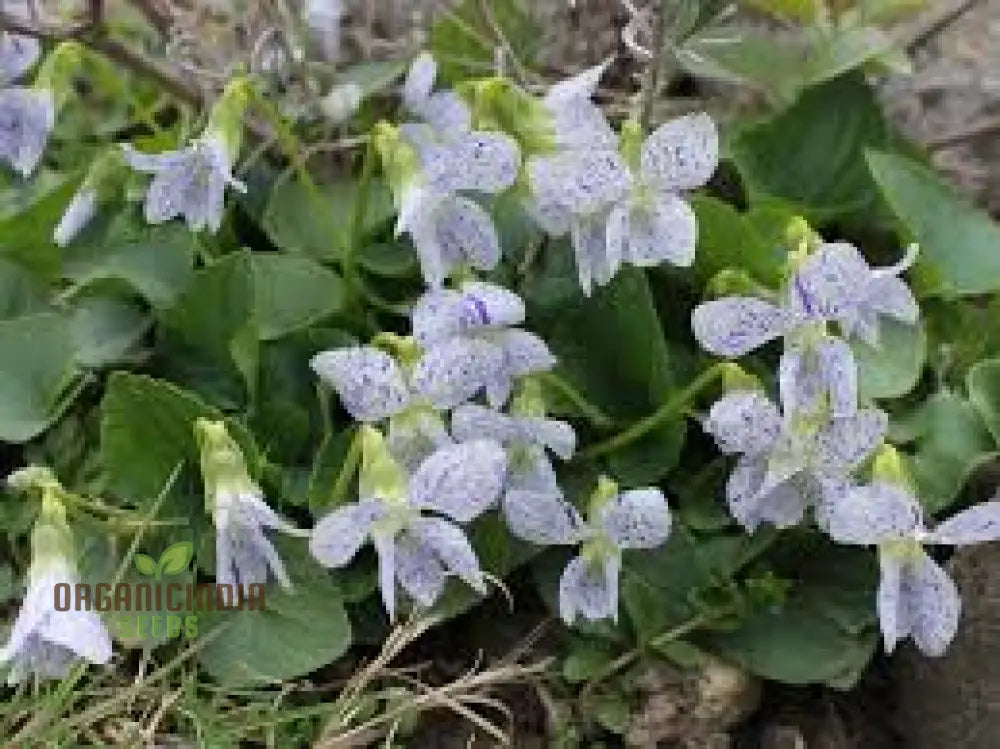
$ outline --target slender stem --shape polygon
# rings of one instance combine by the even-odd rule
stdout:
[[[336,507],[343,503],[351,480],[356,472],[361,458],[361,444],[360,431],[355,431],[340,471],[328,497],[328,507]]]
[[[604,441],[594,444],[577,454],[577,459],[590,459],[619,450],[638,440],[672,418],[683,414],[689,402],[724,373],[724,363],[716,363],[704,371],[687,386],[665,402],[654,412],[636,422],[618,434]]]
[[[540,372],[537,376],[545,385],[550,387],[572,404],[581,414],[597,428],[608,430],[614,428],[614,420],[586,398],[583,394],[564,379],[553,372]]]
[[[661,0],[658,8],[654,15],[652,32],[653,38],[653,56],[649,61],[641,83],[642,99],[641,97],[640,123],[644,131],[648,130],[651,124],[653,105],[661,85],[661,74],[664,63],[664,56],[666,49],[666,20],[667,10],[670,0]]]

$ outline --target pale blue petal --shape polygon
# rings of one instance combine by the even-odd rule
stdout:
[[[617,138],[610,124],[601,109],[587,98],[571,97],[560,100],[547,102],[548,111],[552,114],[557,147],[561,149],[595,149],[614,150],[617,145]]]
[[[862,293],[869,281],[871,272],[864,258],[852,244],[839,242],[823,244],[802,261],[795,274],[790,289],[792,296],[792,304],[812,319],[823,320],[853,319]]]
[[[493,333],[491,338],[502,351],[504,360],[504,371],[512,377],[517,377],[550,370],[555,367],[557,361],[546,343],[538,336],[533,333],[519,329],[510,329]]]
[[[858,396],[857,366],[851,349],[842,339],[826,338],[813,347],[789,346],[783,353],[779,362],[779,385],[783,405],[786,415],[815,414],[828,407],[833,417],[848,417],[856,413]]]
[[[27,87],[12,87],[0,90],[0,158],[10,164],[13,169],[26,178],[32,173],[40,161],[55,121],[55,106],[51,92]]]
[[[433,94],[429,97],[420,113],[427,123],[441,136],[452,137],[470,131],[472,124],[472,115],[467,103],[454,91],[449,90]]]
[[[666,262],[678,267],[688,267],[694,262],[697,239],[697,226],[695,214],[686,202],[674,195],[661,193],[648,205],[637,205],[632,208],[628,221],[628,239],[625,261],[639,267],[650,267]]]
[[[420,538],[405,531],[396,538],[395,559],[395,575],[400,585],[419,606],[427,608],[433,605],[443,591],[446,580],[446,571],[433,549]]]
[[[521,444],[508,451],[508,472],[506,484],[508,491],[518,490],[532,493],[551,494],[562,496],[554,469],[543,448],[537,445],[527,445]]]
[[[800,484],[794,478],[780,483],[765,491],[764,484],[768,471],[767,459],[744,457],[736,465],[727,483],[726,492],[730,512],[736,521],[751,533],[763,523],[769,523],[780,529],[797,525],[802,519],[807,503]]]
[[[858,410],[852,417],[831,419],[816,435],[817,452],[815,465],[821,469],[836,472],[846,472],[856,467],[880,445],[888,429],[888,418],[886,413],[875,407]]]
[[[500,260],[501,254],[499,239],[491,216],[479,205],[470,199],[459,197],[455,197],[441,203],[435,216],[436,239],[445,258],[464,260],[474,269],[485,271],[494,269]]]
[[[895,554],[879,553],[880,579],[877,594],[877,610],[885,651],[889,653],[893,652],[897,643],[907,637],[910,631],[910,624],[902,590],[903,560]]]
[[[588,215],[575,219],[570,227],[571,241],[574,251],[580,285],[584,295],[589,296],[595,286],[604,286],[614,277],[621,265],[622,257],[618,252],[623,248],[620,242],[615,246],[609,246],[608,241],[607,216],[602,213],[595,215]]]
[[[566,545],[575,543],[579,539],[583,521],[574,507],[564,500],[556,487],[554,491],[535,491],[520,489],[509,490],[504,496],[502,507],[507,526],[514,536],[537,545]]]
[[[333,510],[318,522],[311,533],[309,544],[311,554],[322,566],[335,568],[347,565],[355,556],[366,541],[374,523],[382,514],[381,502],[374,499],[365,499],[358,503],[346,505]]]
[[[378,560],[378,575],[379,587],[384,606],[387,612],[390,623],[395,621],[395,607],[396,597],[395,593],[396,581],[396,545],[393,535],[384,533],[374,533],[373,538]]]
[[[411,479],[411,502],[414,506],[439,513],[459,522],[469,522],[495,504],[499,497],[503,486],[507,466],[506,455],[498,442],[487,440],[479,440],[444,447],[436,451],[423,462]]]
[[[620,563],[617,557],[612,556],[600,563],[592,563],[580,556],[571,560],[561,576],[559,591],[559,605],[561,618],[568,625],[572,625],[578,616],[590,621],[609,619],[617,620],[618,610],[618,575]]]
[[[650,549],[660,545],[667,539],[671,528],[671,516],[665,496],[659,489],[648,488],[624,491],[601,507],[597,520],[604,531],[621,549]]]
[[[431,402],[434,407],[440,410],[449,410],[470,400],[493,381],[497,372],[504,372],[504,351],[489,341],[473,338],[455,338],[426,349],[423,355],[414,368],[412,378],[414,388]]]
[[[666,123],[655,130],[647,139],[642,147],[640,172],[644,181],[666,191],[688,190],[702,186],[710,179],[718,163],[719,144],[718,133],[714,122],[707,114],[702,113],[679,118]]]
[[[764,394],[754,391],[737,391],[725,395],[712,406],[704,423],[704,427],[715,439],[721,451],[728,454],[741,453],[754,455],[766,453],[775,443],[782,431],[782,418],[777,408]]]
[[[36,38],[4,32],[0,36],[0,85],[8,86],[19,78],[31,68],[39,57],[41,50],[40,42]]]
[[[631,185],[631,175],[617,150],[600,150],[566,151],[554,155],[533,157],[528,163],[528,170],[532,191],[541,205],[561,205],[577,215],[587,215],[608,207],[624,198]]]
[[[409,68],[403,87],[403,102],[410,111],[417,113],[422,113],[432,91],[437,74],[437,65],[432,55],[427,52],[423,52],[414,59]]]
[[[917,559],[907,561],[903,567],[901,589],[911,627],[911,634],[918,649],[925,655],[933,657],[943,656],[956,634],[961,607],[961,600],[956,586],[945,570],[922,551]]]
[[[820,368],[827,386],[831,413],[835,417],[847,417],[853,415],[857,409],[858,392],[857,367],[852,350],[844,340],[834,338],[827,338],[818,344],[817,351]]]
[[[911,538],[923,525],[922,512],[918,503],[905,491],[897,487],[881,483],[855,488],[839,499],[826,504],[825,530],[836,543],[860,545],[876,545],[889,541]]]
[[[377,421],[398,413],[410,404],[411,398],[401,370],[395,360],[386,352],[371,346],[358,346],[329,350],[315,355],[310,362],[310,366],[317,375],[337,392],[346,410],[356,419],[362,421]]]
[[[1000,501],[994,500],[976,505],[963,511],[938,525],[930,535],[928,541],[933,543],[953,545],[964,545],[994,541],[1000,539]]]
[[[567,422],[539,417],[515,417],[514,421],[520,437],[523,441],[545,446],[563,460],[569,460],[575,451],[576,445],[576,435],[572,426]]]
[[[889,275],[876,275],[867,286],[866,303],[869,308],[876,313],[890,316],[904,323],[915,324],[919,317],[919,307],[913,293],[905,282],[897,276]]]
[[[692,313],[692,326],[694,335],[703,348],[714,354],[731,358],[739,357],[786,333],[793,325],[793,317],[788,311],[761,299],[749,297],[728,297],[700,304]]]
[[[46,618],[37,633],[42,639],[65,648],[80,657],[94,664],[105,664],[110,661],[112,654],[112,645],[110,636],[106,626],[98,613],[93,610],[72,610],[61,612],[54,612]]]
[[[551,86],[545,96],[544,100],[547,105],[555,105],[573,100],[588,100],[595,94],[601,79],[614,58],[608,58],[600,63],[584,70],[571,77],[561,81]]]
[[[74,195],[62,216],[53,234],[53,240],[59,247],[65,247],[89,224],[96,214],[97,208],[97,196],[96,191],[88,187],[81,187]]]
[[[449,572],[457,576],[477,592],[483,595],[487,592],[484,575],[474,551],[464,532],[454,524],[437,518],[421,518],[414,521],[411,527],[411,532],[421,539],[423,543],[433,551]]]
[[[431,189],[446,193],[464,190],[491,193],[499,193],[514,184],[520,164],[519,146],[512,138],[503,133],[474,131],[457,136],[430,150],[424,161],[424,175]]]

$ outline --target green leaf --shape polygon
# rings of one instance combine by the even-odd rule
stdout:
[[[632,708],[624,695],[613,693],[604,693],[595,698],[594,715],[599,725],[611,732],[622,736],[627,733],[631,722]]]
[[[141,505],[150,502],[161,490],[179,462],[196,468],[199,457],[192,430],[193,422],[200,417],[218,420],[224,418],[222,413],[208,406],[196,396],[170,383],[140,375],[118,372],[111,374],[101,408],[101,453],[108,489],[117,496],[130,499]],[[245,449],[253,444],[244,430],[230,422],[230,431]]]
[[[291,549],[302,545],[282,541],[278,546],[288,566],[293,585],[292,591],[285,591],[277,586],[269,586],[266,592],[265,610],[222,611],[199,615],[199,628],[203,636],[209,635],[216,626],[223,628],[220,634],[205,645],[199,656],[202,665],[217,682],[230,687],[274,682],[299,678],[335,660],[345,652],[351,643],[351,629],[338,588],[323,571],[318,571],[303,548],[292,554]]]
[[[768,607],[750,616],[735,631],[703,634],[700,639],[708,650],[734,662],[759,676],[789,684],[837,683],[846,687],[854,683],[867,665],[874,651],[878,636],[874,630],[876,571],[873,557],[866,551],[822,546],[795,563],[797,584],[782,605]]]
[[[696,196],[690,201],[698,220],[698,242],[695,260],[695,271],[702,285],[724,270],[735,268],[743,270],[762,285],[776,286],[780,282],[786,256],[784,247],[786,227],[795,214],[790,207],[774,205],[768,206],[754,206],[749,213],[741,213],[727,203],[709,196]]]
[[[562,671],[563,678],[570,684],[574,684],[586,681],[597,675],[610,664],[617,654],[611,643],[600,639],[590,638],[574,637],[572,643],[570,652],[563,662]]]
[[[64,249],[64,276],[82,287],[107,279],[117,279],[128,284],[155,306],[161,308],[169,307],[191,279],[194,257],[194,236],[185,226],[174,223],[152,226],[140,225],[132,212],[125,212],[108,223],[104,230],[89,231],[76,242]]]
[[[193,557],[194,551],[194,544],[190,541],[180,541],[171,545],[162,553],[158,562],[157,566],[161,574],[172,575],[179,574],[187,569]]]
[[[872,399],[895,398],[904,395],[912,390],[920,379],[927,353],[927,338],[922,324],[908,325],[884,316],[880,322],[879,343],[875,348],[857,339],[852,344],[858,369],[859,397],[862,401]]]
[[[465,0],[455,7],[444,11],[431,29],[430,48],[440,65],[440,75],[444,81],[455,83],[473,77],[486,77],[493,71],[496,50],[501,44],[511,50],[521,64],[530,66],[541,41],[536,20],[531,17],[528,4],[522,0],[496,0],[484,6],[477,0]]]
[[[72,311],[71,328],[76,354],[76,361],[82,367],[95,369],[123,361],[141,339],[150,326],[150,319],[139,307],[126,301],[105,297],[87,296],[77,302]]]
[[[44,311],[48,308],[48,289],[38,278],[19,265],[0,258],[0,319],[6,319]]]
[[[0,440],[12,442],[25,442],[43,432],[58,416],[66,404],[64,400],[79,372],[74,365],[74,353],[70,330],[66,318],[56,314],[43,313],[0,321]]]
[[[752,203],[761,196],[776,196],[799,204],[806,217],[817,222],[843,217],[867,216],[877,205],[878,191],[865,165],[864,154],[866,148],[889,148],[894,140],[873,92],[859,75],[848,75],[810,89],[790,108],[767,121],[747,127],[737,134],[731,145],[732,154],[749,189]]]
[[[406,277],[416,272],[419,266],[416,254],[413,249],[402,244],[394,243],[392,244],[375,244],[367,245],[358,250],[356,256],[357,264],[372,274],[388,278],[399,278]]]
[[[1000,227],[985,213],[975,208],[961,197],[936,174],[922,165],[898,155],[872,151],[866,154],[868,166],[886,201],[906,229],[908,235],[921,245],[916,270],[924,270],[924,293],[947,296],[980,294],[1000,290]]]
[[[930,397],[901,427],[914,440],[916,449],[909,462],[909,467],[917,484],[919,498],[929,511],[936,512],[948,507],[956,498],[972,470],[982,462],[994,455],[997,447],[979,412],[968,400],[949,390],[942,390]]]
[[[344,282],[335,272],[305,257],[271,253],[254,253],[252,257],[254,280],[255,314],[261,340],[273,340],[307,327],[318,321],[342,311],[345,297]]]
[[[558,358],[561,375],[601,409],[624,423],[648,414],[673,394],[676,385],[672,369],[672,361],[645,273],[633,268],[626,268],[607,286],[597,290],[591,298],[585,299],[576,291],[566,302],[553,301],[542,286],[530,291],[532,303],[546,305],[536,309],[538,327]],[[678,416],[623,450],[609,457],[611,472],[625,485],[639,485],[657,481],[675,466],[685,433],[685,421]]]
[[[986,427],[991,434],[995,442],[1000,446],[1000,359],[992,359],[978,362],[967,372],[966,383],[970,403],[976,408]]]
[[[263,219],[263,227],[273,243],[282,250],[304,254],[320,260],[337,260],[348,239],[359,185],[357,181],[347,181],[318,185],[316,193],[297,179],[289,178],[277,183],[273,189]],[[372,183],[362,230],[363,237],[388,223],[395,211],[390,192],[382,181],[375,179]]]
[[[163,314],[164,338],[161,348],[165,374],[226,405],[238,404],[241,400],[240,381],[251,398],[256,390],[258,347],[258,330],[255,317],[254,280],[253,268],[249,252],[237,252],[226,256],[195,273],[191,282],[172,308]]]
[[[354,84],[361,88],[362,98],[366,98],[390,87],[406,71],[406,62],[391,59],[390,61],[367,61],[351,64],[339,72],[335,80],[336,85]]]
[[[141,574],[149,576],[155,576],[157,571],[157,564],[153,558],[143,553],[135,553],[135,565],[137,569]]]
[[[46,279],[56,279],[61,263],[61,250],[52,240],[53,232],[77,187],[77,179],[65,179],[14,215],[0,221],[0,254],[18,262]]]

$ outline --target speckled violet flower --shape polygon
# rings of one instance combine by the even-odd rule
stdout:
[[[24,177],[29,176],[35,169],[43,153],[55,121],[55,102],[51,92],[45,89],[13,87],[0,90],[0,158]]]
[[[918,321],[919,307],[910,289],[899,275],[913,264],[918,251],[917,245],[911,245],[903,259],[897,264],[881,268],[871,268],[862,254],[852,245],[842,242],[821,245],[801,262],[794,277],[792,301],[807,314],[838,322],[844,335],[848,337],[856,336],[873,346],[878,344],[879,315],[884,315],[911,325]]]
[[[609,59],[552,86],[543,99],[543,105],[553,120],[556,146],[560,149],[616,149],[617,137],[602,111],[592,100],[600,80],[613,60]]]
[[[39,58],[41,47],[38,39],[8,32],[0,32],[0,85],[9,85],[18,79],[32,67]]]
[[[194,429],[199,448],[207,511],[211,514],[216,530],[216,580],[221,584],[244,585],[267,583],[270,573],[283,587],[290,588],[291,584],[282,559],[264,532],[276,530],[293,535],[305,535],[278,515],[267,505],[260,487],[250,478],[242,451],[226,430],[224,423],[200,418],[195,422]]]
[[[532,542],[548,544],[581,544],[580,553],[569,562],[559,580],[559,615],[570,625],[580,616],[591,621],[618,617],[618,592],[622,550],[655,548],[665,542],[671,530],[671,516],[665,497],[659,489],[647,488],[620,492],[614,482],[602,477],[591,499],[588,522],[583,523],[571,505],[553,496],[534,497],[511,507],[513,533]]]
[[[589,295],[594,286],[609,283],[623,262],[644,268],[666,261],[682,267],[693,263],[696,239],[695,215],[678,193],[702,186],[713,175],[718,158],[718,136],[714,123],[706,114],[686,116],[660,126],[641,144],[635,130],[626,131],[621,154],[613,147],[561,151],[532,158],[528,166],[532,189],[544,227],[551,231],[568,224],[582,290]]]
[[[887,416],[876,408],[859,409],[850,417],[820,419],[788,411],[783,417],[776,406],[761,393],[752,391],[736,391],[726,395],[713,405],[703,426],[715,439],[722,453],[742,455],[727,482],[726,493],[730,512],[743,527],[752,532],[762,523],[769,523],[781,529],[800,523],[808,506],[828,503],[849,489],[849,474],[880,444],[887,428]]]
[[[524,303],[516,294],[500,287],[482,282],[467,282],[458,290],[433,290],[426,292],[413,309],[413,334],[424,353],[413,369],[413,387],[439,409],[449,409],[468,401],[483,389],[491,406],[498,409],[508,400],[515,378],[554,367],[555,359],[544,342],[538,336],[515,327],[525,321]]]
[[[431,452],[451,442],[443,421],[426,400],[410,387],[408,371],[388,353],[373,346],[355,346],[321,352],[313,357],[310,364],[319,377],[337,392],[346,410],[358,421],[373,423],[389,420],[388,440],[390,452],[409,471],[413,471]],[[406,339],[397,342],[400,348],[407,348]]]
[[[367,425],[362,428],[362,465],[359,481],[359,501],[334,510],[316,525],[309,544],[313,556],[326,567],[341,567],[349,563],[370,538],[378,555],[379,581],[383,602],[391,621],[396,617],[396,582],[419,606],[430,607],[438,599],[450,574],[458,577],[478,592],[485,593],[485,579],[473,549],[458,523],[471,522],[496,502],[503,484],[506,462],[502,448],[496,442],[481,440],[441,448],[426,458],[411,476],[390,455],[381,433]]]
[[[403,103],[409,111],[423,120],[423,127],[409,129],[411,133],[416,133],[418,139],[428,137],[434,140],[442,139],[468,132],[471,128],[472,119],[471,112],[460,96],[453,90],[432,92],[437,75],[437,63],[429,52],[423,52],[415,58],[408,71],[403,88]]]
[[[32,560],[28,575],[28,588],[7,642],[0,650],[0,665],[8,666],[7,683],[14,684],[27,678],[58,679],[65,677],[73,665],[82,659],[97,664],[106,664],[112,656],[111,638],[97,611],[69,607],[66,611],[56,609],[56,584],[68,584],[72,590],[79,580],[76,565],[72,533],[66,523],[65,511],[59,497],[61,489],[49,472],[42,469],[41,475],[50,477],[47,482],[36,486],[42,492],[42,508],[32,533]]]
[[[245,192],[245,185],[232,177],[232,166],[225,142],[218,134],[208,133],[182,150],[155,154],[140,153],[127,144],[123,146],[125,158],[132,168],[154,175],[145,199],[145,217],[151,224],[159,224],[177,217],[183,217],[192,231],[207,229],[217,231],[221,225],[224,209],[224,195],[227,185]]]
[[[878,546],[881,573],[877,606],[886,651],[891,652],[899,641],[911,636],[920,651],[929,656],[942,656],[956,634],[961,606],[959,592],[950,577],[922,548],[926,544],[963,545],[1000,540],[1000,501],[995,500],[974,506],[943,522],[931,531],[926,529],[919,501],[898,484],[879,481],[853,490],[830,507],[825,524],[829,535],[839,543]]]

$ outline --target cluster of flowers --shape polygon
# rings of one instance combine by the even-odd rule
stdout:
[[[704,423],[724,453],[741,455],[725,489],[732,516],[751,533],[763,522],[782,528],[798,524],[810,510],[818,526],[838,543],[878,546],[881,573],[877,607],[886,649],[891,651],[898,640],[911,636],[920,650],[929,655],[942,655],[956,632],[961,601],[954,583],[921,547],[928,543],[963,545],[1000,538],[1000,501],[988,502],[965,511],[928,532],[900,457],[882,441],[889,423],[885,414],[875,407],[858,408],[857,367],[848,341],[829,332],[835,322],[843,336],[877,344],[881,314],[914,325],[919,313],[915,299],[899,275],[913,261],[915,247],[899,265],[872,269],[854,246],[806,239],[792,255],[790,278],[781,298],[726,297],[696,307],[692,322],[696,339],[710,352],[730,358],[739,357],[772,340],[783,337],[784,345],[777,372],[780,407],[751,385],[737,385],[712,407]],[[857,485],[854,477],[864,461],[875,454],[870,484]]]
[[[570,424],[548,418],[537,374],[555,366],[555,359],[542,339],[519,327],[525,320],[524,303],[514,292],[471,278],[472,271],[494,270],[502,256],[496,228],[476,197],[501,192],[518,181],[522,166],[518,142],[496,129],[474,130],[472,112],[455,91],[432,92],[437,66],[423,55],[413,65],[404,88],[404,103],[421,121],[375,133],[385,146],[382,157],[399,206],[398,231],[412,236],[429,289],[414,305],[410,338],[381,334],[370,345],[320,352],[311,362],[316,373],[337,391],[346,410],[361,423],[356,436],[361,454],[357,502],[337,507],[310,531],[299,530],[268,506],[261,488],[251,477],[243,451],[223,423],[198,419],[193,428],[200,452],[206,504],[216,528],[216,579],[223,584],[246,585],[274,579],[284,587],[292,583],[268,532],[307,536],[313,556],[326,567],[346,566],[370,538],[378,554],[380,590],[390,618],[395,617],[397,585],[419,606],[432,606],[451,575],[484,593],[486,576],[462,527],[498,504],[512,534],[534,544],[579,546],[560,581],[560,609],[564,620],[617,618],[621,550],[657,547],[667,538],[672,520],[664,494],[655,488],[620,491],[613,481],[602,477],[590,498],[586,521],[564,497],[548,454],[570,459],[577,439]],[[591,236],[580,274],[583,290],[608,281],[622,261],[646,266],[661,258],[689,262],[696,241],[693,217],[674,192],[704,183],[716,162],[716,135],[708,118],[685,119],[656,131],[644,147],[632,178],[614,154],[613,132],[591,100],[602,66],[555,87],[541,105],[556,134],[555,146],[526,166],[533,175],[526,200],[548,228],[557,214],[573,225],[606,223],[607,248],[598,250]],[[54,612],[51,591],[54,582],[75,582],[78,574],[63,505],[73,499],[45,469],[29,469],[14,482],[24,490],[40,490],[44,509],[38,521],[28,590],[11,639],[0,653],[13,681],[31,673],[45,678],[61,676],[76,657],[103,664],[111,657],[110,639],[99,617],[89,612]],[[155,155],[114,148],[130,167],[155,174],[146,196],[145,215],[152,224],[183,216],[192,230],[217,229],[240,140],[240,120],[250,94],[245,82],[234,82],[215,105],[204,133],[184,150]],[[580,205],[556,195],[563,189],[590,192],[593,170],[572,165],[577,156],[586,162],[585,139],[573,140],[576,124],[602,122],[605,155],[620,186]],[[114,171],[106,164],[90,172],[56,234],[67,242],[93,217],[100,183]],[[38,541],[53,524],[59,528],[58,544]],[[619,259],[600,261],[602,271],[593,275],[596,254]],[[696,161],[701,178],[690,175]]]

